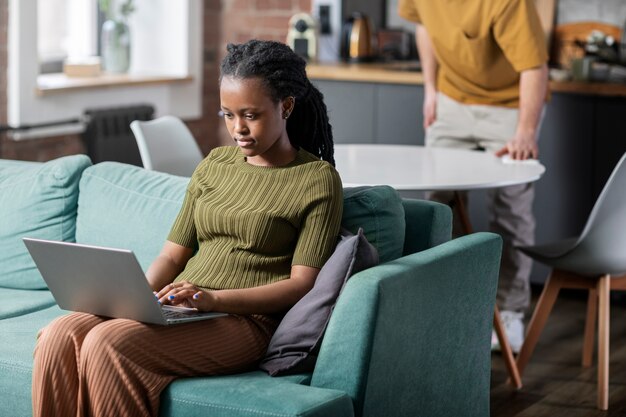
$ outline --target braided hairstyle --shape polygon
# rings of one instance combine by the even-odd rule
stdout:
[[[307,77],[305,68],[306,62],[286,45],[282,43],[273,41],[252,40],[242,44],[228,44],[226,56],[221,63],[220,76],[220,84],[223,76],[228,76],[241,79],[256,78],[260,79],[267,89],[272,100],[276,103],[291,96],[295,98],[295,105],[291,115],[287,120],[287,133],[291,143],[296,148],[302,148],[335,166],[332,131],[322,93],[312,84]]]

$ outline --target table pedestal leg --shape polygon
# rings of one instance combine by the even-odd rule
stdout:
[[[507,337],[506,336],[500,317],[499,309],[495,305],[494,314],[493,325],[497,335],[505,365],[509,374],[511,384],[519,390],[522,386],[521,378]],[[454,203],[463,226],[465,234],[473,233],[473,231],[465,205],[459,191],[454,191]]]

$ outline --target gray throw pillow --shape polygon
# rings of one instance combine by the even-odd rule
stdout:
[[[266,355],[259,367],[272,375],[287,374],[311,371],[313,369],[321,341],[338,296],[349,277],[357,272],[378,264],[379,260],[378,253],[375,247],[368,242],[364,235],[363,230],[359,228],[357,235],[352,235],[348,230],[342,230],[340,238],[335,250],[318,274],[313,288],[297,303],[287,312],[270,341]]]

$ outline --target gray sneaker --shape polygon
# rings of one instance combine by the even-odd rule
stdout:
[[[524,341],[524,327],[523,320],[524,314],[520,312],[510,311],[505,310],[500,312],[500,315],[503,327],[513,353],[518,354]],[[500,351],[501,349],[495,330],[492,331],[491,346],[491,351]]]

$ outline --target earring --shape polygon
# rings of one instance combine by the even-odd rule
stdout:
[[[295,105],[295,97],[291,96],[286,99],[291,100],[291,102],[292,102],[290,107],[292,107],[289,109],[284,111],[282,115],[283,119],[288,119],[288,118],[290,115],[294,105]]]

